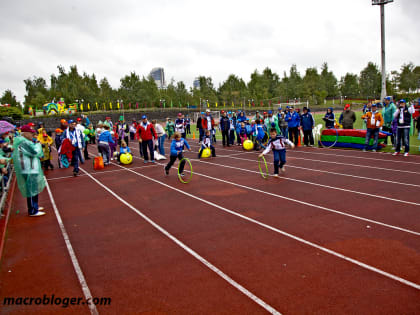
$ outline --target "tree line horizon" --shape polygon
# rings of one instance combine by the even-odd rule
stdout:
[[[83,101],[85,108],[88,102],[94,111],[95,104],[99,104],[99,109],[112,109],[112,105],[122,101],[124,108],[162,107],[180,106],[208,104],[213,108],[217,102],[220,106],[226,105],[230,106],[251,103],[258,106],[298,99],[306,101],[313,105],[322,104],[325,99],[338,98],[378,99],[381,92],[381,74],[378,66],[371,61],[359,74],[347,73],[338,80],[326,62],[321,65],[320,73],[316,67],[307,68],[303,76],[298,72],[296,64],[291,65],[288,74],[284,70],[282,78],[268,67],[261,72],[255,70],[251,75],[248,83],[238,76],[232,74],[216,88],[211,77],[198,76],[200,87],[187,89],[184,82],[172,79],[166,89],[159,89],[151,76],[140,76],[134,71],[120,79],[120,86],[116,89],[112,88],[105,76],[98,82],[95,73],[89,75],[85,72],[80,76],[76,65],[70,66],[68,73],[62,65],[57,66],[58,74],[50,74],[49,85],[44,78],[35,76],[24,80],[26,92],[23,109],[24,113],[28,113],[29,106],[35,109],[42,109],[43,104],[63,98],[66,104],[71,104]],[[407,96],[418,91],[420,87],[420,67],[410,62],[401,66],[400,71],[392,71],[387,76],[387,95],[401,94]],[[11,90],[7,89],[0,99],[1,104],[9,104],[22,107]]]

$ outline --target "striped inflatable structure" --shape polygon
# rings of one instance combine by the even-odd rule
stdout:
[[[363,149],[365,141],[366,134],[366,130],[342,129],[324,129],[321,134],[319,142],[319,146],[330,147],[352,148],[357,149]],[[384,143],[386,138],[390,133],[385,132],[381,131],[378,138],[378,150],[386,146]],[[372,149],[373,141],[373,136],[369,141],[368,149]]]

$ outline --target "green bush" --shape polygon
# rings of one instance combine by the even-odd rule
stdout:
[[[15,120],[21,120],[23,116],[22,110],[16,107],[0,107],[0,117],[10,117],[14,119]]]

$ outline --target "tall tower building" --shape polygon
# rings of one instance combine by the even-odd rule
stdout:
[[[193,88],[196,89],[200,89],[200,82],[198,77],[194,79],[193,84]]]
[[[159,89],[165,88],[166,86],[164,71],[164,69],[160,67],[156,67],[158,68],[153,68],[150,73],[150,74],[155,81],[156,84]]]

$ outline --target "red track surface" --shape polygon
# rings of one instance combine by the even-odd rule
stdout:
[[[224,149],[216,145],[218,158],[195,160],[198,147],[192,140],[194,153],[186,153],[193,163],[194,175],[192,182],[186,185],[179,183],[174,167],[169,177],[163,177],[163,165],[146,165],[137,157],[129,167],[111,165],[104,171],[94,171],[90,162],[83,165],[83,169],[121,198],[116,198],[86,174],[73,179],[71,169],[50,171],[46,175],[56,204],[92,296],[112,298],[111,305],[97,307],[98,313],[113,314],[253,314],[267,311],[150,224],[134,210],[139,211],[267,305],[284,314],[414,314],[420,311],[420,201],[417,193],[420,187],[419,157],[394,158],[387,154],[365,154],[355,151],[302,148],[287,151],[287,174],[279,179],[264,180],[257,172],[256,153],[243,151],[236,147]],[[0,297],[17,296],[41,297],[45,294],[66,297],[84,297],[65,244],[48,194],[45,190],[40,196],[40,202],[47,210],[46,217],[27,218],[25,201],[19,193],[15,194],[0,272]],[[90,313],[86,305],[63,307],[58,306],[2,306],[0,313]],[[271,173],[273,167],[270,155],[267,159]],[[133,144],[133,153],[138,157],[137,145]],[[89,152],[97,152],[92,145]]]

